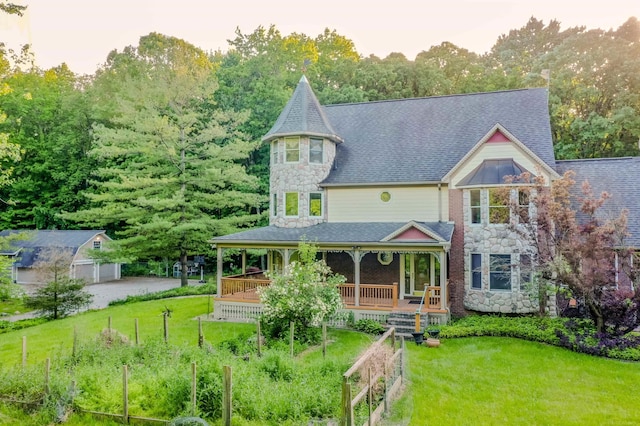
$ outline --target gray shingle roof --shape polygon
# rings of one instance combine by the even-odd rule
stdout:
[[[325,137],[336,142],[341,142],[342,138],[337,134],[330,122],[325,115],[325,113],[314,94],[306,78],[302,76],[292,96],[281,113],[273,126],[269,131],[261,140],[266,141],[279,137],[291,135],[304,135]]]
[[[9,230],[0,231],[0,236],[5,236],[19,232],[25,232],[29,238],[12,242],[10,248],[0,254],[12,254],[21,249],[21,256],[20,266],[26,267],[31,266],[37,258],[39,252],[46,247],[57,247],[70,250],[75,254],[78,248],[97,235],[106,232],[103,230],[26,230],[23,231]]]
[[[576,173],[573,193],[578,196],[582,195],[581,188],[582,182],[587,180],[591,186],[595,195],[605,191],[611,196],[602,207],[603,214],[607,217],[614,217],[619,215],[622,209],[626,208],[628,212],[628,229],[631,235],[626,239],[626,244],[636,248],[640,248],[640,157],[626,157],[624,158],[614,158],[579,160],[561,161],[556,162],[556,169],[561,174],[568,170],[572,170]]]
[[[326,117],[344,140],[338,147],[333,170],[325,180],[325,184],[350,184],[418,182],[437,182],[461,160],[496,124],[500,124],[548,165],[553,168],[555,164],[548,109],[547,92],[544,88],[529,89],[425,98],[324,106]]]
[[[340,244],[341,243],[379,243],[386,237],[403,227],[407,223],[385,222],[380,222],[360,223],[322,223],[308,227],[300,228],[286,228],[271,226],[254,229],[238,233],[214,238],[213,242],[261,242],[284,243],[297,243],[304,238],[311,242]],[[451,242],[454,227],[453,223],[441,222],[415,222],[419,225],[439,236],[446,242]]]

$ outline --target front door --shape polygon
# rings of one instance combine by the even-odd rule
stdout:
[[[402,270],[404,284],[403,289],[403,296],[422,296],[426,287],[439,285],[440,265],[436,254],[422,253],[404,254],[403,272]]]

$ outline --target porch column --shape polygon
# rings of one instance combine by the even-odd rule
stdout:
[[[447,296],[448,292],[446,275],[447,267],[447,253],[444,251],[440,253],[440,276],[441,298],[441,309],[447,309]]]
[[[360,292],[360,251],[358,247],[354,251],[354,266],[355,296],[355,306],[359,306]]]
[[[217,286],[217,296],[218,298],[222,297],[222,284],[223,262],[223,251],[221,247],[217,247],[216,251],[217,253],[217,263],[216,270],[217,280],[216,278]]]
[[[242,261],[241,259],[242,265],[242,274],[244,275],[246,272],[246,250],[243,249],[242,252]]]
[[[284,249],[283,262],[283,268],[284,268],[289,265],[290,261],[290,250],[287,248]]]

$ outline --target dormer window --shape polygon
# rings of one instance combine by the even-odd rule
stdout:
[[[309,163],[319,164],[323,164],[323,140],[318,138],[311,138],[309,144]]]
[[[285,157],[287,163],[295,163],[299,162],[300,158],[300,137],[286,137],[285,140]]]

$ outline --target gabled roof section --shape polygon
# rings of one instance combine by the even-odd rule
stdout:
[[[336,132],[330,122],[312,90],[306,77],[302,76],[292,96],[281,113],[276,122],[266,135],[262,139],[262,141],[269,141],[276,138],[281,137],[303,135],[327,138],[338,143],[344,141]]]
[[[456,183],[456,187],[473,186],[492,186],[505,184],[505,177],[512,176],[516,177],[526,172],[532,175],[528,170],[510,158],[506,159],[489,159],[485,160],[471,172],[460,181]],[[518,183],[517,179],[512,183]]]
[[[581,219],[582,215],[577,204],[577,198],[582,196],[581,184],[587,179],[592,188],[594,195],[598,196],[603,192],[607,192],[610,196],[599,211],[603,220],[618,217],[623,209],[628,209],[627,228],[630,235],[625,240],[625,244],[640,251],[640,157],[625,157],[621,158],[610,158],[557,161],[557,169],[560,174],[572,169],[576,174],[574,178],[575,184],[572,189],[575,203],[573,207],[577,212],[577,219]]]
[[[448,180],[467,160],[475,155],[485,143],[504,142],[503,137],[516,145],[553,177],[559,177],[554,168],[555,164],[555,158],[553,152],[553,146],[550,133],[548,142],[551,153],[551,162],[546,161],[534,150],[521,141],[501,124],[498,122],[481,138],[477,142],[444,176],[443,180]]]
[[[426,224],[420,224],[414,221],[411,221],[384,238],[380,241],[396,241],[400,242],[405,241],[423,241],[434,240],[440,242],[445,242],[444,238],[434,231]]]
[[[425,98],[324,106],[327,118],[346,143],[338,145],[333,168],[325,180],[323,186],[386,184],[398,184],[412,182],[442,182],[445,176],[484,138],[489,139],[497,129],[516,143],[520,145],[554,175],[555,162],[548,109],[546,88],[516,90]]]

